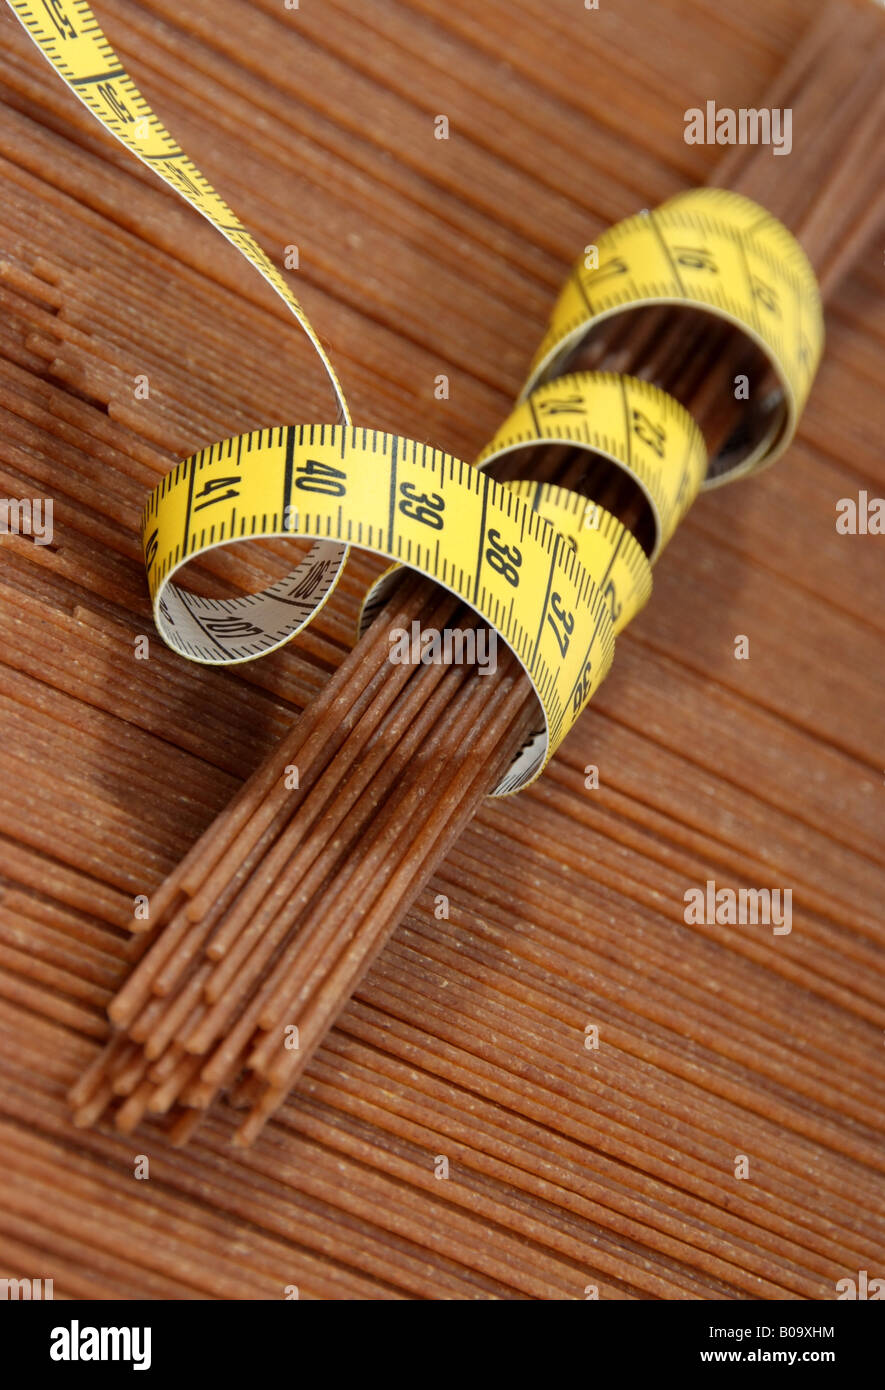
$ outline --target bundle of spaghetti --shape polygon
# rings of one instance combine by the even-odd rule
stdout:
[[[128,1131],[147,1113],[175,1112],[174,1139],[184,1142],[220,1090],[249,1111],[236,1134],[248,1145],[285,1098],[344,1004],[538,719],[536,700],[515,659],[506,651],[496,673],[483,676],[467,667],[392,665],[387,634],[415,622],[429,628],[476,625],[476,618],[429,582],[408,576],[300,720],[152,897],[141,961],[108,1010],[119,1033],[70,1092],[78,1125],[88,1125],[114,1103],[117,1128]],[[784,170],[770,154],[738,148],[723,161],[713,182],[755,198],[789,225],[802,241],[826,295],[882,222],[885,163],[885,54],[880,15],[835,4],[826,10],[769,96],[771,106],[790,107],[802,139]],[[751,418],[770,387],[761,356],[728,327],[689,312],[658,308],[622,314],[591,333],[562,370],[628,372],[656,383],[687,407],[702,430],[711,458]],[[649,554],[653,540],[652,517],[639,488],[607,462],[579,450],[546,447],[498,472],[500,479],[526,475],[576,490],[619,517]],[[750,402],[735,401],[732,382],[742,372],[754,383]]]
[[[94,1052],[93,1036],[76,1023],[40,1026],[55,995],[44,989],[30,1012],[1,1000],[3,1168],[15,1177],[16,1212],[0,1210],[0,1253],[5,1271],[54,1273],[58,1292],[84,1297],[277,1296],[284,1283],[303,1274],[302,1297],[573,1297],[597,1269],[601,1297],[831,1297],[834,1273],[872,1267],[881,1247],[882,1205],[860,1141],[861,1107],[882,1095],[875,1068],[876,962],[862,956],[863,933],[847,883],[853,859],[797,817],[789,862],[813,902],[792,957],[733,935],[732,949],[698,939],[675,958],[662,896],[694,876],[710,846],[747,872],[754,832],[771,844],[791,819],[775,809],[808,772],[796,732],[782,761],[760,740],[759,785],[768,804],[716,777],[712,804],[701,751],[685,770],[695,814],[661,814],[660,784],[642,789],[648,748],[679,782],[679,720],[669,727],[673,746],[647,745],[632,725],[637,711],[660,709],[642,671],[664,669],[633,643],[620,656],[634,678],[632,705],[618,714],[620,766],[601,800],[582,793],[587,730],[563,750],[522,807],[490,804],[442,864],[436,887],[452,896],[452,922],[436,920],[426,894],[314,1061],[298,1096],[252,1150],[225,1151],[229,1120],[223,1111],[206,1119],[196,1144],[176,1155],[155,1130],[144,1135],[155,1179],[131,1202],[131,1141],[102,1128],[72,1134],[59,1094]],[[670,1040],[631,1072],[609,1059],[607,1081],[625,1096],[619,1117],[563,1045],[587,997],[616,1000],[620,989],[630,1046],[666,1019],[680,1035],[713,1038],[704,1062],[729,1051],[729,1083],[745,1085],[740,1146],[778,1155],[748,1184],[723,1183],[717,1136],[731,1135],[735,1112],[723,1098],[721,1068],[711,1064],[700,1087],[680,1087]],[[839,429],[839,392],[871,418],[871,387],[832,359],[802,455],[810,465],[795,506],[804,530],[807,488],[820,484],[818,447],[848,460]],[[63,877],[57,860],[35,857],[31,881],[88,912],[99,879]],[[31,913],[50,914],[42,895],[6,892],[0,925],[19,915],[23,957],[31,952]],[[168,761],[164,817],[160,775],[143,820],[188,827]],[[873,348],[878,300],[869,273],[855,278],[840,308],[867,292],[857,339]],[[465,1180],[443,1185],[429,1175],[428,1153],[449,1152]],[[257,664],[269,687],[309,663],[297,659]],[[106,891],[91,911],[124,922],[132,906]],[[869,560],[864,551],[844,569],[846,609]],[[117,836],[114,864],[139,860],[136,830]],[[641,987],[625,963],[624,940],[641,934]],[[840,1092],[823,1135],[816,1101],[828,1084]],[[138,506],[132,499],[116,544],[134,535]],[[141,588],[133,561],[106,574]],[[191,671],[191,699],[212,682],[213,672]],[[498,868],[525,851],[525,862],[505,882]],[[70,664],[79,638],[55,629]],[[84,751],[107,768],[108,747],[90,742]],[[248,714],[238,709],[230,732],[250,734]],[[528,1056],[552,1079],[547,1086],[521,1064]],[[876,856],[875,826],[854,840]],[[759,554],[766,536],[749,532],[745,554]],[[725,841],[734,815],[742,827],[742,843]],[[514,931],[514,887],[526,906]],[[605,730],[606,702],[587,721]],[[58,390],[67,411],[88,407]],[[76,981],[94,978],[81,954]],[[759,945],[759,968],[741,955]],[[752,1107],[767,1120],[745,1128]],[[734,724],[745,738],[756,717]],[[239,766],[255,765],[246,743]],[[82,667],[101,664],[89,647]],[[878,883],[871,856],[866,881]]]

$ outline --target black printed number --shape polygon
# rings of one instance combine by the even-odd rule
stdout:
[[[780,316],[780,309],[776,290],[770,285],[756,277],[753,281],[753,293],[756,300],[769,312],[778,317]]]
[[[677,263],[685,268],[700,271],[706,271],[713,274],[718,274],[718,268],[710,251],[701,247],[675,246],[673,250]]]
[[[149,538],[145,541],[144,554],[146,568],[150,569],[153,564],[157,554],[158,548],[158,530],[154,529]]]
[[[616,596],[615,585],[613,581],[609,581],[604,591],[604,596],[608,604],[612,622],[616,623],[622,611],[622,605]]]
[[[308,459],[296,465],[294,482],[295,488],[328,496],[342,497],[346,494],[346,474],[330,465],[320,461]]]
[[[194,494],[193,505],[193,512],[215,505],[220,502],[236,499],[239,495],[239,487],[241,480],[239,476],[210,478],[206,480],[200,490]]]
[[[203,619],[201,624],[205,630],[219,637],[226,637],[231,639],[257,636],[261,634],[262,629],[249,621],[232,616]]]
[[[124,124],[134,124],[136,119],[134,114],[130,111],[122,97],[116,92],[111,81],[106,81],[97,84],[96,89],[104,99],[110,109],[111,117]]]
[[[71,19],[65,12],[60,0],[44,0],[44,9],[55,27],[61,39],[74,39],[78,36]]]
[[[633,430],[639,439],[653,450],[659,457],[663,458],[666,438],[666,433],[663,426],[654,422],[643,412],[635,408],[632,412]]]
[[[628,273],[629,267],[621,257],[614,257],[604,262],[592,271],[588,269],[588,273],[593,275],[592,283],[594,287],[603,279]]]
[[[561,397],[549,397],[537,402],[536,408],[539,414],[546,417],[564,413],[574,413],[582,410],[584,404],[583,399],[580,395],[568,395]]]
[[[576,716],[581,710],[589,697],[591,687],[592,671],[592,660],[588,659],[585,663],[584,667],[575,684],[573,691],[573,712]]]
[[[400,486],[401,499],[398,505],[401,514],[437,530],[442,529],[445,504],[443,497],[435,493],[418,493],[414,485],[404,481]]]
[[[506,545],[502,540],[498,531],[493,529],[488,532],[489,544],[485,553],[485,558],[488,564],[514,587],[518,587],[519,581],[519,575],[518,570],[522,563],[522,555],[518,547]]]
[[[551,625],[563,658],[567,654],[570,636],[574,628],[574,617],[573,613],[564,609],[561,597],[558,593],[553,593],[550,606],[547,616],[548,621]]]

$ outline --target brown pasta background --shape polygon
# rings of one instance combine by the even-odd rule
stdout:
[[[837,499],[881,489],[881,340],[885,332],[882,249],[850,201],[866,208],[883,184],[873,158],[840,159],[850,129],[881,116],[881,87],[844,52],[802,112],[816,132],[749,189],[814,244],[825,288],[854,260],[830,304],[825,360],[794,447],[770,473],[699,500],[657,569],[653,603],[619,640],[614,671],[540,783],[507,804],[485,803],[398,929],[283,1108],[246,1153],[226,1146],[238,1112],[216,1108],[181,1152],[157,1128],[73,1130],[64,1096],[108,1034],[104,1013],[142,947],[128,933],[134,895],[153,891],[343,659],[372,563],[358,556],[322,617],[285,652],[230,673],[185,665],[153,636],[136,538],[144,492],[174,461],[205,441],[270,421],[329,418],[328,391],[295,329],[234,252],[95,127],[4,14],[0,323],[1,493],[55,499],[54,544],[0,535],[3,791],[0,801],[0,1139],[3,1163],[0,1273],[55,1275],[57,1296],[280,1297],[295,1283],[302,1297],[583,1298],[589,1283],[604,1297],[833,1297],[835,1280],[882,1261],[882,972],[881,541],[836,534]],[[740,188],[744,155],[682,143],[683,111],[715,92],[720,105],[755,104],[779,77],[810,18],[805,5],[755,1],[730,18],[711,3],[620,4],[609,14],[522,0],[519,26],[502,0],[475,16],[468,2],[322,6],[285,15],[272,3],[102,4],[98,16],[157,110],[275,258],[299,244],[299,290],[342,375],[357,418],[473,456],[512,401],[568,263],[600,226],[710,177]],[[683,923],[683,893],[713,877],[719,885],[792,887],[793,933]],[[259,587],[284,566],[284,546],[212,558],[213,578]],[[432,140],[435,112],[449,113],[453,139]],[[750,636],[750,661],[734,661],[735,634]],[[437,373],[451,376],[450,400],[433,400]],[[138,1154],[150,1156],[150,1182],[133,1179]],[[150,660],[135,660],[137,635],[150,634]],[[450,897],[450,921],[433,915],[438,893]],[[735,1178],[735,1156],[749,1156],[749,1180]]]

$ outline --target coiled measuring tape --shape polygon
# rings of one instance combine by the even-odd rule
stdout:
[[[672,304],[701,309],[736,327],[759,348],[778,381],[764,435],[732,456],[728,447],[712,462],[703,485],[707,489],[771,464],[790,443],[822,353],[824,332],[821,299],[813,270],[800,244],[780,222],[751,200],[723,189],[696,189],[675,196],[653,211],[647,210],[610,228],[599,238],[596,257],[580,260],[563,288],[521,394],[524,401],[593,329],[609,318],[640,306]]]
[[[700,489],[767,464],[788,445],[812,380],[823,342],[822,315],[814,274],[793,236],[755,203],[724,191],[700,190],[679,195],[655,211],[637,215],[601,235],[591,268],[580,262],[563,288],[518,404],[473,467],[424,444],[352,425],[341,384],[308,318],[281,274],[152,112],[82,0],[8,0],[11,7],[47,60],[103,125],[219,230],[249,260],[288,305],[320,358],[336,395],[343,424],[274,426],[215,443],[180,463],[150,495],[143,514],[142,539],[155,620],[163,639],[184,657],[212,665],[253,660],[287,642],[314,618],[336,584],[350,545],[357,545],[418,570],[461,597],[507,641],[528,674],[543,712],[543,728],[521,749],[495,795],[519,790],[537,775],[611,667],[615,635],[636,615],[651,593],[651,567]],[[610,317],[648,304],[682,305],[729,321],[762,351],[775,381],[762,435],[710,464],[698,427],[678,402],[645,381],[607,373],[558,374],[578,344]],[[511,452],[553,444],[582,448],[630,476],[648,503],[655,534],[646,552],[625,525],[592,500],[547,483],[497,483],[486,470]],[[209,600],[173,581],[185,564],[216,547],[247,539],[290,536],[315,542],[293,572],[260,594]],[[389,571],[368,594],[363,620],[376,611],[390,583]]]

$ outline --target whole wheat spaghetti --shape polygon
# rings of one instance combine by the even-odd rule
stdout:
[[[345,1002],[531,728],[533,697],[507,659],[487,681],[462,669],[391,667],[386,634],[415,621],[430,629],[471,622],[427,582],[408,581],[297,725],[151,900],[151,946],[109,1013],[137,1046],[99,1060],[71,1095],[80,1125],[93,1121],[112,1097],[126,1098],[117,1113],[117,1126],[130,1130],[146,1111],[162,1114],[180,1102],[200,1112],[245,1074],[236,1096],[250,1110],[237,1135],[248,1144],[288,1093]],[[820,129],[819,157],[834,169],[814,198],[809,197],[808,154],[781,174],[770,158],[739,149],[725,159],[715,181],[759,199],[797,230],[827,292],[850,261],[846,248],[863,245],[882,218],[883,51],[876,15],[858,14],[853,25],[838,24],[837,6],[823,17],[778,83],[771,103],[795,107],[795,117]],[[622,316],[596,332],[561,370],[623,370],[655,382],[692,411],[713,456],[746,416],[730,388],[739,373],[747,374],[760,398],[769,388],[759,355],[725,327],[683,312],[649,309]],[[548,447],[510,465],[500,477],[529,475],[578,490],[618,516],[649,550],[651,513],[634,483],[591,454]],[[298,764],[297,800],[286,789],[286,768]],[[840,106],[835,93],[850,77],[851,101]],[[120,1054],[129,1062],[110,1076]]]
[[[881,491],[875,429],[882,284],[876,243],[857,267],[867,228],[860,195],[848,237],[833,206],[830,260],[857,265],[833,306],[830,353],[789,470],[695,510],[659,578],[651,617],[619,645],[616,678],[534,788],[510,804],[484,801],[311,1061],[294,1095],[249,1150],[227,1147],[235,1111],[183,1109],[180,1131],[203,1119],[186,1150],[172,1151],[156,1123],[130,1137],[103,1126],[73,1132],[63,1094],[83,1073],[108,1031],[100,991],[118,993],[147,938],[130,935],[133,896],[159,881],[341,664],[370,566],[359,556],[328,607],[288,656],[228,675],[189,668],[155,643],[132,681],[132,637],[150,631],[135,533],[143,494],[196,441],[279,415],[290,399],[289,376],[257,373],[249,350],[230,377],[230,338],[278,354],[284,325],[166,197],[112,156],[13,29],[0,64],[4,106],[0,349],[4,495],[56,497],[56,545],[0,537],[4,791],[0,812],[0,1024],[1,1274],[55,1275],[57,1297],[276,1298],[294,1279],[305,1298],[576,1298],[592,1279],[602,1298],[833,1298],[835,1279],[879,1266],[881,1247],[881,835],[858,788],[879,723],[870,660],[882,616],[862,601],[877,576],[875,541],[829,541],[833,498],[862,486]],[[300,11],[320,68],[290,65],[271,89],[259,69],[279,53],[279,6],[101,2],[172,122],[193,121],[167,81],[197,63],[211,147],[249,149],[224,175],[270,249],[288,239],[263,202],[274,175],[253,131],[264,123],[283,180],[337,172],[350,205],[323,196],[319,214],[418,243],[434,277],[414,276],[416,342],[392,337],[388,306],[374,298],[346,374],[392,427],[420,416],[414,382],[457,362],[453,400],[429,419],[464,456],[505,407],[534,335],[517,337],[510,276],[539,325],[566,258],[587,238],[586,213],[560,197],[563,156],[579,147],[575,195],[605,222],[698,176],[716,151],[673,152],[691,70],[756,103],[759,70],[773,71],[806,20],[792,5],[632,7],[630,68],[600,26],[575,31],[539,0],[472,13],[468,0],[360,12],[346,3]],[[668,905],[713,872],[721,881],[794,883],[801,927],[775,945],[738,928],[682,929]],[[421,155],[425,113],[392,106],[407,58],[425,64],[427,23],[451,44],[446,65],[468,78],[456,128],[477,134],[435,175]],[[768,206],[797,227],[778,199],[822,200],[826,168],[842,169],[849,141],[831,143],[855,80],[846,68],[822,105],[806,184],[790,193],[792,159],[803,156],[800,80],[791,90],[798,136],[791,160],[774,160]],[[276,554],[209,555],[205,580],[258,590],[282,572]],[[753,612],[753,680],[742,687],[714,660],[724,621]],[[347,294],[304,252],[333,343],[355,343]],[[824,679],[807,644],[814,611],[814,644],[837,635],[845,665]],[[485,67],[502,125],[467,87]],[[215,103],[222,88],[241,103],[239,138]],[[349,129],[359,105],[380,113],[370,139]],[[391,126],[413,150],[414,168],[389,155]],[[131,401],[130,380],[151,372],[150,406]],[[133,1185],[134,1152],[151,1154],[151,1182]],[[734,1152],[751,1154],[752,1183],[732,1180]],[[583,1051],[587,1020],[602,1024],[602,1054]],[[432,1157],[447,1153],[455,1181],[435,1181]],[[600,762],[602,793],[585,790],[586,762]],[[185,365],[202,315],[201,371]],[[676,652],[680,605],[692,640]],[[449,894],[452,920],[435,917],[437,895]],[[328,403],[299,384],[313,415]],[[841,5],[829,41],[849,24]]]

